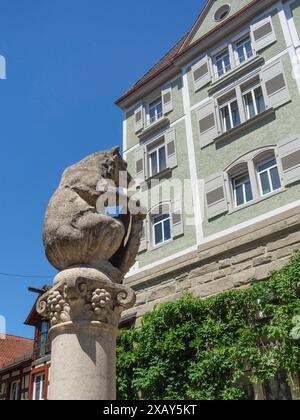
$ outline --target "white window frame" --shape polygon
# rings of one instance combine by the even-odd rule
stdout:
[[[150,126],[163,118],[164,114],[163,113],[163,101],[162,96],[160,96],[148,103],[147,110],[147,126]],[[160,101],[162,110],[160,116],[157,110],[157,105],[155,106],[150,106],[157,103]],[[155,119],[152,121],[151,122],[150,112],[153,107],[155,110]]]
[[[10,400],[14,401],[18,400],[19,393],[20,389],[20,380],[16,380],[11,383],[10,394]],[[13,397],[13,393],[15,390],[16,396],[16,398],[11,398]],[[16,389],[14,390],[14,385],[16,385]]]
[[[276,158],[276,157],[275,153],[273,156],[271,155],[260,161],[258,160],[256,163],[256,171],[258,180],[259,188],[260,193],[261,197],[265,197],[275,192],[275,191],[279,191],[282,187],[281,179],[280,182],[280,186],[278,189],[274,189],[273,186],[271,175],[271,173],[270,173],[272,169],[277,168],[278,175],[280,180],[280,174],[278,162]],[[268,179],[271,191],[269,193],[265,194],[263,192],[261,177],[261,174],[267,172],[268,178]],[[259,166],[262,165],[267,164],[270,160],[275,160],[276,163],[272,166],[264,170],[260,171],[259,170]]]
[[[36,374],[34,377],[33,395],[33,400],[37,400],[42,401],[44,400],[45,384],[46,377],[45,373],[40,373],[42,374]],[[36,398],[36,392],[37,378],[41,378],[42,379],[41,383],[42,385],[40,388],[39,398]]]
[[[235,61],[237,66],[241,65],[245,63],[251,59],[255,56],[255,51],[254,51],[252,38],[250,32],[247,32],[242,36],[237,39],[238,40],[233,41],[234,47]],[[246,38],[250,40],[252,55],[249,57],[247,57],[247,52],[244,45],[243,44],[243,49],[245,60],[241,62],[240,59],[238,51],[238,44],[245,42]]]
[[[149,176],[150,178],[154,176],[158,175],[164,171],[166,169],[167,169],[167,153],[165,141],[164,141],[160,143],[155,147],[151,148],[150,147],[147,151],[148,168],[149,172]],[[165,154],[166,168],[165,168],[161,170],[160,167],[159,151],[160,149],[164,149],[165,150]],[[156,157],[157,167],[158,172],[155,174],[153,173],[152,162],[150,158],[150,155],[154,154],[152,153],[156,153]]]
[[[213,59],[214,77],[216,80],[222,78],[220,77],[224,77],[228,72],[232,70],[232,63],[230,51],[230,45],[229,45],[222,49],[218,52],[214,54]],[[228,55],[229,59],[230,67],[229,69],[226,69],[224,61],[222,61],[222,64],[223,74],[220,75],[219,72],[217,64],[219,60],[217,59],[220,57],[225,56],[225,54]]]
[[[163,213],[151,215],[152,236],[153,240],[152,238],[153,247],[158,247],[163,245],[171,241],[172,241],[172,223],[170,211],[168,212],[170,213]],[[162,226],[163,241],[158,243],[156,243],[155,232],[155,227],[161,224]],[[166,221],[169,221],[170,225],[170,237],[169,239],[165,239],[165,232],[164,225]],[[154,221],[156,217],[163,216],[161,215],[166,214],[166,218],[160,221],[155,223]]]
[[[234,174],[231,178],[231,183],[233,191],[234,203],[234,208],[240,208],[247,205],[252,202],[254,201],[253,190],[249,170],[242,172],[239,174]],[[241,183],[237,184],[235,183],[236,179],[246,176],[247,175],[248,176],[252,194],[252,200],[247,201],[245,183]],[[244,201],[243,203],[238,205],[237,200],[237,188],[242,185],[243,187],[243,195]]]
[[[245,109],[246,115],[247,120],[250,120],[261,114],[266,110],[266,102],[262,85],[258,82],[257,84],[247,90],[243,91],[242,92],[242,97]],[[258,88],[261,88],[265,106],[265,110],[261,112],[258,112],[255,94],[255,90]],[[251,93],[254,106],[255,114],[255,116],[253,117],[250,116],[250,113],[248,105],[246,103],[245,96],[249,94],[250,93]]]
[[[226,133],[240,125],[241,125],[241,116],[238,99],[236,96],[235,98],[233,98],[229,101],[221,105],[219,105],[220,121],[221,119],[222,131],[224,133]],[[240,124],[234,125],[233,120],[232,104],[234,103],[235,101],[237,104],[239,114],[240,118]],[[222,114],[222,110],[227,107],[228,107],[231,127],[230,129],[226,129],[226,123],[225,119]]]

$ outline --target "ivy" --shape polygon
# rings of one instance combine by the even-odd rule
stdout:
[[[181,400],[185,399],[202,400],[238,400],[247,398],[242,384],[246,382],[262,383],[273,378],[280,371],[286,372],[290,381],[290,386],[293,387],[293,378],[300,370],[300,342],[292,333],[295,328],[295,317],[300,316],[300,252],[297,252],[286,266],[271,275],[269,280],[252,284],[248,289],[229,291],[202,301],[187,293],[181,300],[157,306],[153,311],[145,316],[139,329],[125,330],[120,336],[117,349],[117,378],[119,398],[125,400],[139,399],[156,400]]]

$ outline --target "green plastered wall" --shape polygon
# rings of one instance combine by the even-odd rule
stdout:
[[[173,104],[173,111],[167,115],[171,123],[175,122],[175,121],[183,116],[184,112],[182,94],[182,78],[180,77],[171,83],[172,88]],[[127,150],[133,147],[139,143],[139,137],[135,134],[134,121],[134,109],[126,114],[127,128],[126,132],[127,136]],[[157,94],[158,97],[162,89],[161,87],[154,92],[142,99],[145,104],[150,102]]]
[[[291,10],[298,33],[299,38],[300,36],[300,0],[297,0],[291,4]]]
[[[140,267],[150,264],[186,249],[196,244],[196,235],[194,225],[194,223],[185,223],[188,219],[184,218],[184,235],[161,247],[139,254],[137,260],[139,263]],[[189,167],[188,151],[187,148],[185,122],[181,121],[176,124],[172,127],[176,130],[177,146],[177,159],[178,163],[177,167],[172,170],[172,179],[187,180],[191,179]],[[157,205],[159,202],[170,199],[169,195],[160,195],[159,192],[163,190],[157,186],[151,189],[151,197],[152,205]],[[128,163],[128,168],[132,176],[135,176],[135,149],[126,154],[126,159]],[[149,196],[149,192],[142,191],[135,194],[135,198],[139,197],[145,206],[150,201]],[[173,195],[172,193],[170,198],[174,199]]]
[[[241,156],[257,148],[271,145],[275,145],[291,135],[300,133],[300,121],[299,116],[300,102],[300,98],[296,82],[293,77],[291,63],[289,54],[285,54],[282,59],[286,75],[291,96],[291,102],[290,102],[276,110],[276,117],[269,117],[253,127],[239,132],[235,139],[233,132],[231,137],[226,140],[209,146],[202,150],[200,148],[198,129],[195,112],[193,115],[193,122],[194,138],[196,153],[197,167],[199,179],[205,179],[210,176],[223,170]],[[204,234],[206,237],[224,230],[254,218],[292,202],[300,198],[300,185],[294,185],[283,192],[233,213],[224,215],[209,222],[205,216],[204,227]]]
[[[280,21],[279,16],[275,8],[271,14],[277,41],[259,53],[259,55],[263,57],[265,61],[267,61],[274,56],[285,50],[286,45],[283,32]],[[206,99],[209,95],[208,91],[210,86],[209,85],[195,92],[194,87],[191,69],[192,66],[188,66],[188,82],[190,95],[190,99],[191,107],[201,102]],[[232,33],[230,38],[227,39],[229,43],[231,39],[238,35],[239,31],[235,31],[237,32]],[[222,40],[222,46],[226,41],[227,40]],[[219,47],[218,46],[214,46],[213,50]],[[208,55],[210,52],[208,50]]]

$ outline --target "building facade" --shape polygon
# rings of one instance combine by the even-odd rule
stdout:
[[[34,338],[33,340],[7,335],[0,340],[0,363],[6,354],[5,360],[0,365],[0,400],[46,400],[48,392],[50,367],[50,354],[51,348],[48,334],[49,328],[49,322],[41,319],[36,310],[36,300],[24,324],[34,328]],[[41,290],[31,289],[40,295],[44,293],[47,289],[45,288]]]
[[[207,2],[192,28],[152,69],[118,100],[117,105],[123,110],[123,149],[130,171],[138,182],[129,191],[141,200],[148,212],[137,262],[125,281],[137,292],[137,306],[124,314],[128,319],[137,317],[137,322],[157,304],[180,298],[184,290],[189,290],[196,296],[203,298],[228,290],[247,286],[251,281],[267,279],[271,272],[284,265],[295,250],[300,249],[300,121],[298,117],[300,106],[300,1],[248,0],[213,0]]]

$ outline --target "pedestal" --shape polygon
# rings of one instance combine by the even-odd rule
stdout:
[[[135,294],[131,289],[111,281],[108,275],[98,270],[90,268],[74,268],[60,272],[55,279],[53,287],[38,300],[37,309],[42,316],[50,320],[51,360],[49,400],[114,400],[116,396],[116,340],[119,322],[122,311],[133,306],[135,302]]]

